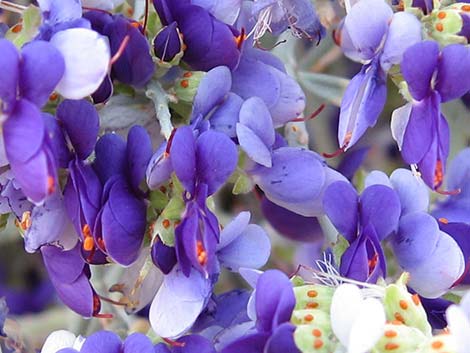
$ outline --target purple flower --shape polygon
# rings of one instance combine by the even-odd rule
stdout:
[[[237,38],[240,34],[232,27],[220,21],[204,8],[193,4],[186,0],[176,2],[165,0],[154,0],[153,2],[163,25],[167,26],[176,21],[179,30],[182,35],[185,48],[182,60],[188,64],[195,70],[207,71],[217,66],[226,66],[233,70],[238,64],[240,53],[238,46],[240,40]]]
[[[24,46],[20,55],[12,43],[0,38],[0,51],[3,53],[0,62],[6,73],[0,84],[0,116],[4,122],[3,127],[3,137],[6,156],[17,182],[26,196],[38,204],[54,191],[57,179],[56,172],[55,158],[49,145],[46,125],[39,109],[45,104],[64,72],[64,61],[60,53],[47,42],[39,41],[32,42]],[[50,63],[55,61],[56,65],[51,67]]]
[[[148,337],[141,333],[134,333],[130,335],[122,342],[119,336],[113,332],[109,331],[98,331],[87,338],[81,347],[79,353],[132,353],[136,352],[145,353],[154,353],[155,351],[152,343]],[[72,348],[63,348],[56,353],[77,353],[78,351]]]
[[[268,270],[259,277],[257,281],[255,295],[256,326],[253,333],[249,333],[238,338],[224,347],[220,353],[257,352],[299,352],[294,342],[294,335],[295,326],[290,323],[290,319],[295,305],[295,298],[291,283],[286,275],[277,270]]]
[[[449,152],[449,128],[447,122],[440,109],[440,104],[460,97],[470,90],[470,80],[460,79],[470,74],[470,50],[462,45],[449,45],[440,52],[437,42],[426,41],[414,45],[405,51],[401,68],[413,101],[405,106],[395,111],[392,123],[395,127],[394,136],[402,152],[403,159],[410,164],[417,164],[424,181],[433,189],[438,189],[442,185],[447,157]]]
[[[172,22],[161,30],[157,34],[153,42],[154,51],[156,56],[161,60],[167,62],[171,62],[182,50],[182,42],[179,30],[178,30],[176,22]]]
[[[386,100],[386,73],[392,66],[400,63],[404,52],[408,47],[421,40],[421,26],[419,20],[414,16],[408,13],[400,12],[394,14],[390,6],[383,1],[367,0],[357,2],[345,18],[338,39],[345,55],[355,61],[364,63],[363,68],[351,81],[346,90],[341,105],[340,118],[338,132],[338,142],[341,149],[345,150],[354,145],[365,132],[367,128],[374,126]]]
[[[341,274],[358,280],[375,283],[379,276],[386,276],[386,266],[384,254],[380,242],[397,228],[400,214],[400,201],[394,190],[384,185],[372,185],[367,187],[359,197],[356,191],[349,183],[340,181],[332,184],[326,189],[323,202],[325,212],[335,227],[351,244],[342,257],[340,269]]]
[[[301,38],[306,38],[318,43],[325,35],[326,31],[322,25],[311,2],[307,0],[258,0],[253,3],[252,10],[252,14],[256,19],[256,23],[254,29],[254,40],[261,38],[266,31],[270,31],[274,35],[279,35],[289,28],[294,36]]]

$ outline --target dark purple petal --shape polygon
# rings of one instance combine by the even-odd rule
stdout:
[[[419,102],[414,102],[404,136],[402,148],[402,155],[404,160],[410,164],[418,163],[429,149],[433,139],[433,134],[435,134],[435,127],[439,119],[440,113],[440,99],[438,94],[434,94],[429,97]]]
[[[359,199],[356,191],[352,185],[347,182],[337,181],[328,186],[323,197],[323,208],[325,213],[336,228],[349,242],[353,241],[357,235],[358,227],[358,221]]]
[[[127,152],[126,143],[119,135],[112,133],[107,133],[100,138],[96,144],[95,150],[96,158],[93,165],[95,171],[103,184],[113,176],[118,175],[125,176],[128,169],[127,164]]]
[[[300,353],[300,350],[298,349],[294,340],[294,334],[296,327],[290,323],[284,323],[275,329],[273,333],[266,343],[266,347],[264,348],[264,352],[271,353],[283,353],[287,352],[292,353]]]
[[[0,105],[0,110],[9,114],[13,108],[14,101],[16,100],[17,94],[17,89],[19,77],[19,66],[20,60],[18,52],[15,46],[8,40],[0,38],[0,51],[3,55],[0,55],[0,66],[3,72],[0,82],[0,98],[2,102]]]
[[[63,58],[59,51],[54,46],[47,42],[43,41],[32,41],[23,47],[22,52],[22,62],[20,68],[20,87],[21,95],[41,108],[48,100],[50,95],[61,79],[65,69],[65,63]]]
[[[125,18],[121,16],[116,16],[114,21],[105,26],[103,33],[109,37],[110,43],[111,55],[115,55],[119,49],[125,37],[129,36],[128,44],[119,58],[112,66],[112,76],[116,78],[123,83],[138,87],[143,87],[151,78],[155,70],[155,66],[150,55],[150,48],[148,42],[139,29],[135,27]]]
[[[198,175],[198,181],[204,183],[208,186],[208,195],[212,195],[223,185],[234,171],[238,161],[238,153],[235,145],[225,134],[209,130],[200,135],[196,142],[196,166]]]
[[[466,46],[459,44],[452,44],[443,48],[439,60],[435,88],[439,93],[443,102],[445,102],[461,97],[470,90],[470,80],[464,79],[470,76],[470,51]]]
[[[43,254],[44,263],[48,271],[50,278],[62,283],[69,283],[73,282],[82,274],[85,264],[80,254],[79,244],[71,250],[65,251],[54,246],[45,246],[41,248],[42,256]]]
[[[466,266],[470,266],[470,224],[464,223],[452,222],[446,223],[439,223],[440,229],[444,232],[448,234],[456,241],[463,253],[466,265]],[[462,283],[466,284],[470,283],[470,273],[465,273]]]
[[[46,113],[42,113],[42,116],[45,123],[46,130],[46,134],[45,138],[48,146],[50,147],[51,151],[55,158],[56,165],[61,168],[67,168],[69,162],[72,156],[66,142],[62,127],[59,124],[57,119],[51,115]]]
[[[85,341],[80,351],[82,353],[122,353],[122,345],[121,340],[118,335],[113,332],[107,331],[99,331],[89,336]]]
[[[123,265],[129,265],[137,259],[142,243],[146,228],[146,207],[144,202],[133,195],[126,182],[122,179],[117,179],[111,187],[108,200],[104,206],[103,213],[101,217],[103,239],[105,244],[108,255],[117,262]]]
[[[263,196],[261,203],[261,208],[264,216],[274,229],[283,235],[290,239],[303,242],[315,242],[322,238],[323,233],[316,217],[305,217],[290,211],[273,203]]]
[[[5,148],[7,157],[10,162],[26,162],[36,155],[42,147],[44,142],[45,124],[37,107],[31,103],[25,100],[20,100],[16,105],[14,110],[3,126],[3,137],[5,141]]]
[[[264,332],[271,332],[282,323],[290,321],[290,317],[295,306],[295,298],[291,283],[288,277],[283,273],[277,270],[268,270],[261,275],[258,280],[256,285],[255,300],[257,323],[258,330]]]
[[[355,144],[368,128],[374,126],[385,104],[387,92],[385,76],[377,61],[373,61],[370,65],[364,66],[360,72],[351,80],[346,90],[341,103],[338,132],[338,142],[341,147],[349,147]]]
[[[360,221],[362,225],[372,224],[379,239],[381,240],[386,237],[398,227],[398,223],[401,211],[400,201],[397,194],[393,189],[383,185],[372,185],[364,190],[360,197],[360,208],[361,216]]]
[[[111,78],[108,74],[103,80],[101,84],[98,88],[91,96],[94,104],[105,103],[112,97],[114,90],[113,82],[112,82]]]
[[[314,204],[314,200],[320,195],[325,179],[325,168],[320,161],[319,156],[310,151],[298,148],[286,147],[280,148],[273,152],[272,157],[272,168],[258,166],[249,172],[260,188],[264,191],[267,198],[278,205],[296,213],[306,216],[315,216],[317,209]]]
[[[153,244],[151,252],[152,262],[165,274],[169,274],[177,262],[175,247],[165,245],[162,241],[158,241]]]
[[[164,343],[160,343],[154,346],[154,353],[172,353],[169,349],[167,345]]]
[[[186,190],[192,195],[195,193],[196,173],[196,142],[193,131],[190,127],[185,126],[177,129],[171,143],[170,156],[172,165],[176,175],[183,185]]]
[[[172,61],[175,56],[180,52],[182,48],[180,36],[179,31],[177,28],[177,22],[172,22],[172,23],[160,30],[154,40],[153,43],[154,52],[157,57],[166,62]]]
[[[254,334],[246,335],[230,343],[222,349],[220,353],[259,353],[264,352],[264,348],[266,343],[270,336],[269,333],[256,333]]]
[[[430,93],[431,87],[431,81],[438,64],[439,49],[438,44],[434,41],[425,41],[414,45],[407,49],[403,55],[403,59],[401,64],[401,68],[404,78],[408,85],[408,88],[412,96],[419,101],[425,98]]]
[[[154,348],[152,343],[149,338],[145,335],[141,333],[133,333],[126,338],[123,345],[123,349],[119,352],[126,353],[154,353]]]
[[[146,180],[149,187],[151,190],[158,188],[162,184],[168,181],[173,171],[173,167],[169,156],[166,151],[167,142],[160,146],[149,162],[148,167],[146,173]]]
[[[57,117],[62,123],[69,137],[75,152],[80,159],[84,160],[90,155],[94,148],[98,136],[99,128],[99,116],[94,106],[85,100],[65,100],[57,107]]]
[[[220,66],[211,70],[204,76],[199,85],[194,99],[192,115],[193,118],[201,115],[204,117],[215,107],[223,102],[231,87],[232,82],[230,72],[228,68],[224,66]]]
[[[405,269],[412,268],[418,266],[433,253],[438,239],[439,228],[435,219],[426,213],[422,212],[416,212],[403,216],[401,219],[397,233],[391,236],[391,244],[399,264]]]
[[[173,348],[173,353],[216,353],[214,346],[208,339],[202,336],[196,335],[189,335],[185,336],[177,341],[185,345],[182,347],[177,346]]]
[[[152,155],[152,143],[149,135],[145,128],[136,124],[129,130],[127,141],[127,154],[129,182],[134,190],[137,190],[140,183],[143,179],[150,159]]]

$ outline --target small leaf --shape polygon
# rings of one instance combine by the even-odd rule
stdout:
[[[239,175],[235,182],[235,184],[233,188],[232,193],[236,195],[249,193],[253,190],[254,186],[254,184],[252,180],[244,173],[239,173]]]
[[[299,72],[297,76],[300,83],[303,87],[311,93],[319,97],[324,99],[333,104],[340,107],[343,95],[346,88],[349,83],[349,80],[345,78],[330,75],[317,73],[303,72]]]

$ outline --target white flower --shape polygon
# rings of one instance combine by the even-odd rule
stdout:
[[[330,310],[332,330],[341,343],[347,350],[348,353],[364,353],[369,351],[375,344],[383,334],[386,320],[384,309],[382,304],[377,298],[364,298],[362,291],[355,285],[346,283],[339,286],[334,293]]]
[[[470,347],[470,291],[462,299],[460,305],[451,305],[446,311],[446,318],[448,323],[448,327],[452,336],[453,336],[456,344],[457,353],[468,353],[468,347]]]
[[[67,348],[73,348],[79,352],[85,340],[81,335],[77,337],[72,333],[66,330],[59,330],[51,333],[47,338],[42,348],[41,353],[55,353],[62,349]]]

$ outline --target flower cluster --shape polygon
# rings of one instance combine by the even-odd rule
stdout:
[[[293,0],[38,0],[28,7],[0,0],[0,19],[6,23],[0,29],[0,164],[0,224],[15,242],[20,237],[25,251],[40,256],[59,301],[88,321],[82,337],[66,330],[52,332],[43,345],[42,353],[197,353],[312,353],[316,352],[383,353],[467,353],[470,330],[469,294],[462,295],[461,285],[470,283],[470,154],[467,129],[460,122],[468,113],[465,103],[470,90],[470,5],[448,1],[402,1],[393,5],[383,0],[348,0],[341,2]],[[29,311],[21,306],[12,291],[0,265],[0,282],[0,339],[7,349],[28,351],[28,346],[12,327],[11,315]],[[360,64],[358,73],[348,80],[325,73],[328,67],[348,68],[339,53]],[[379,152],[381,144],[368,135],[378,130],[398,153],[394,157]],[[334,114],[319,97],[339,107],[333,135],[325,113]],[[339,147],[336,152],[319,154],[312,149],[330,148],[336,134]],[[381,126],[388,113],[391,129]],[[27,288],[52,288],[35,283]],[[47,303],[38,299],[35,311]],[[244,290],[242,278],[252,287]]]

